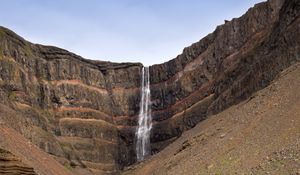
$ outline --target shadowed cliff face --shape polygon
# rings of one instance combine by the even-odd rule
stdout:
[[[112,173],[125,166],[134,163],[136,159],[134,148],[134,142],[140,98],[140,86],[142,65],[138,63],[116,63],[88,60],[62,49],[50,46],[45,46],[29,43],[8,29],[0,28],[0,120],[15,129],[42,149],[53,156],[64,165],[86,168],[96,173]],[[241,17],[217,27],[215,31],[196,43],[184,49],[182,54],[168,62],[150,67],[150,74],[153,126],[151,137],[151,146],[153,154],[161,150],[185,131],[193,127],[211,114],[217,113],[230,106],[237,103],[246,98],[252,93],[264,87],[282,70],[300,59],[300,28],[299,24],[300,4],[297,0],[271,0],[267,2],[258,4]]]

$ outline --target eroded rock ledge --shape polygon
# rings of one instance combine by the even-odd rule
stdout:
[[[25,164],[17,157],[11,153],[7,151],[0,148],[0,174],[4,175],[7,174],[15,174],[32,175],[36,175],[33,168]]]

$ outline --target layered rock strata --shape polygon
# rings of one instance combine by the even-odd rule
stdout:
[[[17,157],[8,151],[1,149],[0,150],[0,174],[5,175],[13,174],[32,175],[36,175],[33,168],[25,164]]]
[[[50,46],[44,46],[28,42],[11,31],[5,28],[0,28],[0,106],[1,113],[0,120],[18,131],[32,142],[64,164],[74,167],[88,168],[91,172],[100,173],[114,173],[126,166],[134,163],[136,159],[134,146],[140,98],[140,88],[142,63],[116,63],[88,60],[62,49]],[[218,27],[215,31],[196,43],[184,49],[182,54],[168,62],[150,67],[150,74],[153,126],[151,137],[151,143],[152,153],[160,151],[184,132],[209,116],[243,100],[256,91],[268,85],[279,72],[300,59],[300,28],[299,24],[300,2],[296,0],[271,0],[257,4],[241,17],[228,22]]]

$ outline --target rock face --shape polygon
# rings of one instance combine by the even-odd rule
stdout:
[[[152,137],[153,149],[158,151],[179,135],[185,130],[189,129],[208,116],[219,112],[230,106],[239,102],[245,99],[254,92],[268,85],[279,72],[291,64],[300,60],[300,51],[299,47],[300,29],[299,23],[300,7],[300,1],[292,1],[274,0],[258,4],[241,17],[225,23],[224,25],[218,26],[216,30],[198,42],[184,49],[182,54],[173,60],[163,64],[152,66],[150,70],[152,87],[151,91],[153,103],[153,114],[154,120],[158,122],[154,126]]]
[[[250,98],[236,105],[234,105],[215,115],[214,115],[199,123],[193,128],[185,132],[177,139],[160,152],[141,163],[130,166],[127,171],[122,172],[122,175],[193,175],[198,174],[202,175],[223,174],[247,174],[251,175],[274,174],[299,174],[300,166],[300,86],[300,63],[297,63],[282,71],[267,87],[252,94]]]
[[[54,47],[31,44],[7,29],[1,27],[0,40],[1,55],[0,64],[0,93],[1,103],[13,109],[17,114],[9,118],[4,115],[0,119],[20,132],[45,151],[55,156],[64,163],[68,162],[73,166],[88,167],[96,171],[100,170],[113,171],[124,165],[134,162],[132,143],[126,138],[120,137],[120,128],[127,126],[126,123],[118,123],[117,119],[126,116],[132,116],[137,114],[139,106],[139,89],[141,64],[127,63],[118,64],[114,63],[86,60],[67,51]],[[4,108],[3,113],[7,112]]]
[[[32,175],[36,175],[32,167],[30,167],[25,164],[17,157],[11,153],[5,150],[1,149],[0,150],[0,174],[4,174],[2,175],[9,174],[15,174]]]
[[[46,152],[52,155],[65,166],[86,168],[95,173],[113,173],[136,161],[134,146],[140,97],[140,88],[142,63],[116,63],[88,60],[62,49],[50,46],[44,46],[28,42],[3,26],[0,30],[0,106],[1,113],[0,120],[18,131]],[[154,123],[151,138],[151,148],[153,153],[160,151],[184,132],[209,116],[243,100],[256,91],[268,85],[279,72],[300,59],[300,18],[300,2],[296,0],[271,0],[258,4],[241,17],[228,22],[220,26],[212,33],[198,42],[184,49],[182,54],[168,62],[150,67],[151,86],[152,112]],[[4,115],[13,113],[16,115]]]

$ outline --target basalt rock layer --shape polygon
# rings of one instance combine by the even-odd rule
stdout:
[[[30,43],[6,28],[1,27],[0,32],[0,121],[13,128],[43,150],[52,155],[62,164],[72,168],[77,167],[86,168],[95,173],[114,173],[136,161],[134,146],[140,98],[140,88],[142,63],[116,63],[88,60],[62,49],[50,46],[44,46]],[[243,100],[256,91],[266,86],[279,72],[300,59],[300,2],[296,0],[270,0],[256,5],[241,17],[228,22],[218,27],[215,31],[196,43],[184,49],[182,54],[168,62],[150,67],[150,74],[153,126],[151,137],[151,148],[153,153],[160,151],[184,132],[209,116]]]
[[[299,29],[300,1],[271,0],[256,5],[240,18],[225,23],[224,25],[218,26],[216,30],[198,42],[184,49],[183,53],[173,60],[163,64],[152,66],[150,70],[151,76],[151,89],[153,105],[153,117],[156,122],[152,134],[153,149],[159,150],[179,135],[184,131],[193,127],[199,122],[208,116],[217,113],[234,104],[236,104],[250,96],[254,92],[268,85],[271,80],[282,70],[294,63],[300,60],[300,54],[299,43],[300,34]]]
[[[15,174],[32,175],[36,175],[32,167],[30,167],[22,162],[20,159],[8,151],[1,149],[0,150],[0,174],[4,174],[3,175],[7,174],[7,175],[11,174]]]
[[[64,164],[89,168],[96,172],[101,171],[113,172],[121,166],[134,162],[132,143],[127,142],[126,138],[120,137],[120,129],[127,125],[116,123],[117,119],[126,116],[136,115],[139,107],[139,89],[141,64],[127,63],[118,64],[114,63],[87,60],[69,52],[55,47],[32,44],[5,28],[1,28],[0,39],[1,56],[0,61],[0,96],[2,105],[1,112],[1,120],[21,133],[46,152],[53,155]]]

